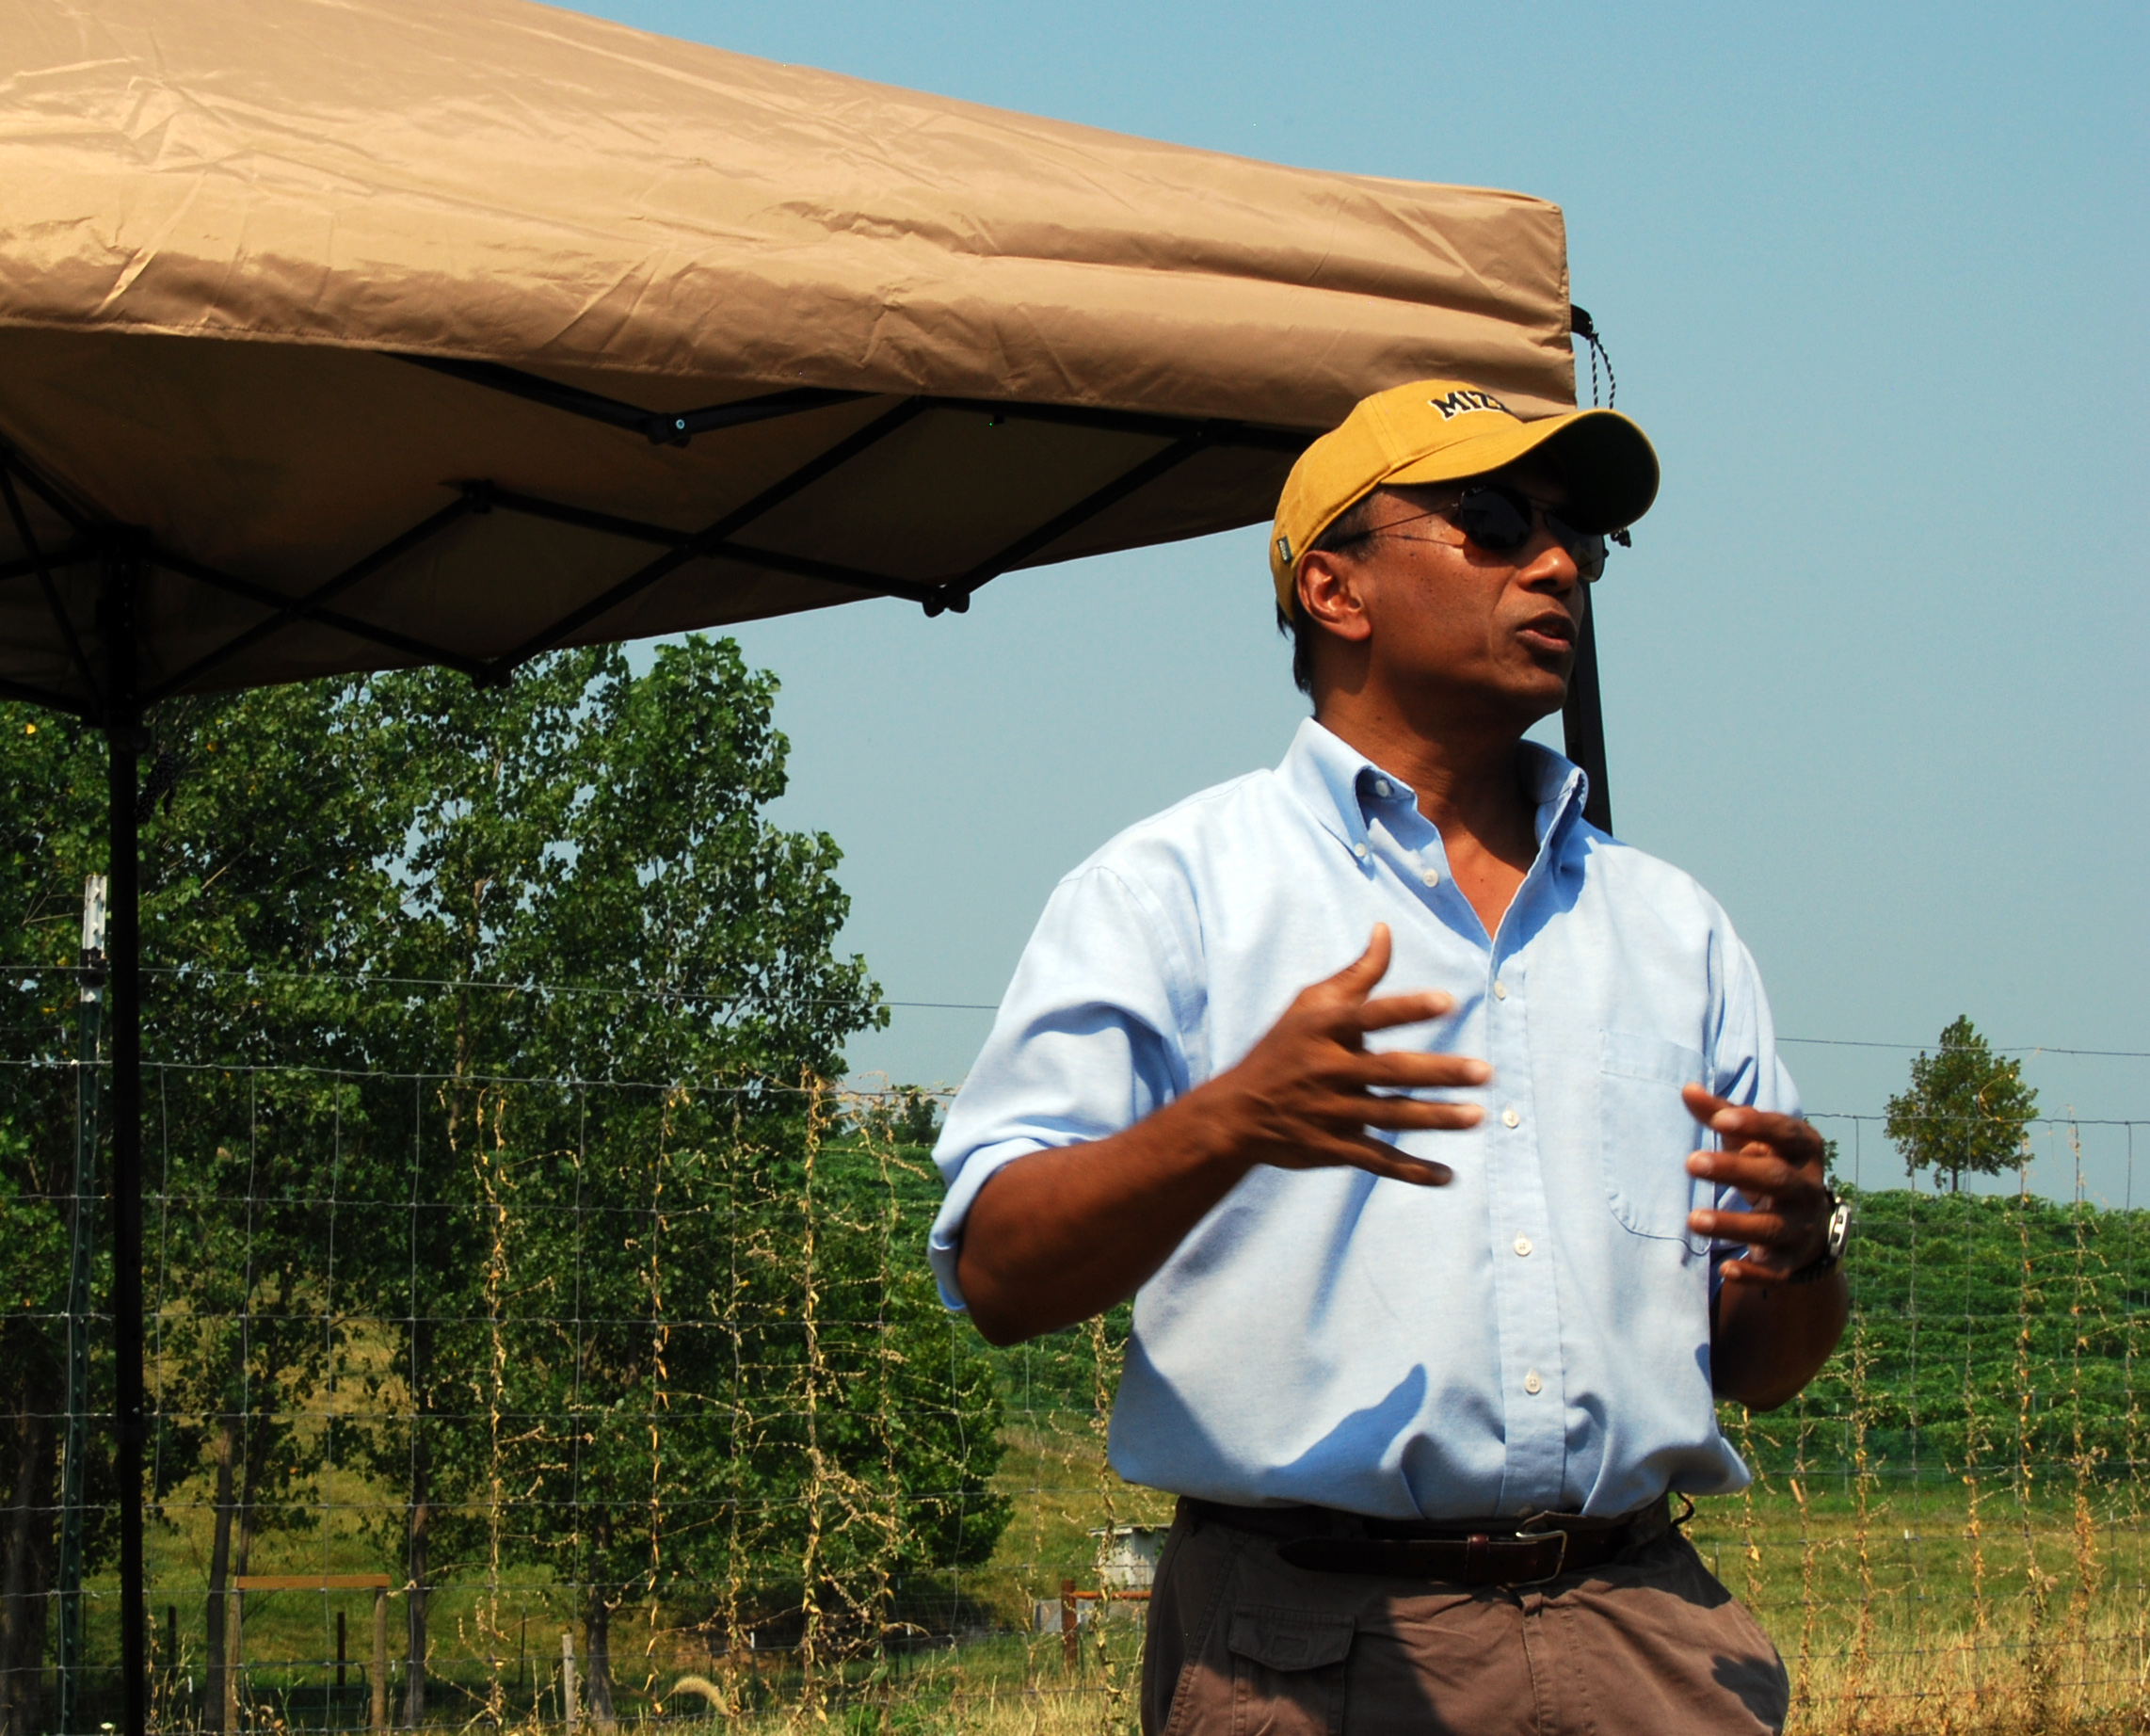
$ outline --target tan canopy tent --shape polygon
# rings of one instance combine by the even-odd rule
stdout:
[[[129,1732],[142,1729],[138,1010],[133,888],[141,717],[163,696],[429,662],[495,682],[551,647],[709,626],[880,595],[955,611],[1001,571],[1264,521],[1293,454],[1367,392],[1430,373],[1470,378],[1529,414],[1573,404],[1571,322],[1561,213],[1530,197],[1276,168],[757,61],[512,0],[4,0],[0,23],[0,694],[86,715],[109,731],[112,747],[114,1143],[122,1571]],[[1595,669],[1583,731],[1595,761]]]
[[[137,604],[141,697],[424,661],[493,677],[554,644],[649,635],[887,594],[950,608],[1004,570],[1263,520],[1293,453],[1366,391],[1438,370],[1481,381],[1529,413],[1574,400],[1563,227],[1558,209],[1532,198],[1281,169],[768,64],[514,1],[12,0],[0,24],[9,75],[0,98],[0,421],[35,545],[50,566],[64,621],[37,584],[0,587],[0,675],[24,696],[96,711],[93,526],[133,526],[150,553]],[[0,571],[33,577],[34,549],[13,546]]]

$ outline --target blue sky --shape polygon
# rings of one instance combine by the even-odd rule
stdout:
[[[1622,836],[1691,870],[1724,902],[1761,963],[1785,1034],[1789,1055],[1813,1111],[1876,1114],[1906,1068],[1914,1045],[1965,1012],[1998,1043],[2025,1049],[2046,1109],[2101,1122],[2143,1117],[2133,1180],[2125,1129],[2083,1127],[2092,1192],[2150,1200],[2150,920],[2145,920],[2145,458],[2149,12],[2138,5],[2062,8],[1094,4],[1080,8],[618,0],[579,8],[674,36],[1017,109],[1308,167],[1524,189],[1565,208],[1574,292],[1607,334],[1628,409],[1660,445],[1665,490],[1597,593],[1615,821]],[[777,817],[837,837],[855,909],[847,935],[895,1002],[993,1003],[1053,881],[1117,828],[1193,790],[1278,758],[1303,709],[1271,623],[1259,530],[1001,579],[961,618],[883,602],[740,630],[748,658],[778,672],[794,780]],[[980,1012],[899,1006],[890,1031],[854,1043],[853,1064],[906,1081],[959,1081],[989,1021]],[[2038,1184],[2066,1192],[2073,1161],[2059,1133],[2042,1141]],[[1870,1125],[1857,1150],[1869,1183],[1901,1173]]]

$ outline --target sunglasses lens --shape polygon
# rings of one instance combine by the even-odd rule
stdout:
[[[1601,577],[1606,563],[1607,548],[1606,538],[1602,535],[1580,531],[1549,513],[1547,519],[1548,530],[1567,551],[1576,564],[1580,578],[1585,582],[1593,582]]]
[[[1466,494],[1447,516],[1470,541],[1492,553],[1509,553],[1524,547],[1532,538],[1538,509],[1527,498],[1504,489],[1480,488]],[[1608,545],[1603,535],[1580,531],[1548,511],[1545,516],[1548,530],[1570,555],[1583,582],[1595,581],[1603,574]]]
[[[1532,532],[1532,514],[1527,503],[1519,503],[1505,491],[1481,488],[1466,494],[1448,516],[1470,541],[1490,552],[1506,553],[1524,546]]]

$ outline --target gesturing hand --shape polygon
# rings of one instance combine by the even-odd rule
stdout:
[[[1738,1190],[1754,1209],[1743,1213],[1702,1209],[1690,1213],[1689,1227],[1695,1234],[1747,1243],[1747,1258],[1726,1260],[1719,1269],[1725,1283],[1775,1284],[1816,1260],[1826,1247],[1829,1216],[1823,1143],[1811,1125],[1797,1117],[1740,1107],[1692,1084],[1683,1088],[1682,1097],[1695,1119],[1722,1135],[1724,1150],[1693,1152],[1685,1162],[1689,1173]]]
[[[1493,1077],[1489,1065],[1476,1058],[1410,1052],[1368,1053],[1363,1040],[1369,1032],[1436,1020],[1453,1009],[1452,997],[1432,990],[1370,1000],[1391,960],[1390,934],[1386,924],[1375,924],[1366,954],[1334,976],[1305,989],[1248,1055],[1208,1086],[1212,1111],[1226,1121],[1228,1144],[1249,1161],[1295,1170],[1344,1165],[1420,1185],[1443,1185],[1453,1172],[1439,1163],[1416,1159],[1366,1133],[1369,1127],[1395,1130],[1466,1128],[1477,1124],[1484,1112],[1478,1106],[1375,1093],[1483,1085]]]

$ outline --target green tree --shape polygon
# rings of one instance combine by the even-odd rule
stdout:
[[[0,707],[0,731],[17,777],[13,793],[0,786],[0,928],[6,936],[8,972],[0,983],[0,1413],[1,1439],[0,1529],[0,1731],[26,1732],[44,1728],[43,1670],[56,1551],[59,1426],[66,1408],[64,1307],[68,1281],[75,1087],[65,1067],[72,1058],[82,875],[104,865],[95,838],[103,757],[74,731],[23,707]]]
[[[331,684],[169,707],[158,717],[160,794],[143,804],[145,1033],[159,1165],[152,1232],[166,1254],[152,1304],[168,1309],[154,1381],[161,1430],[151,1457],[158,1497],[169,1496],[211,1459],[214,1516],[208,1600],[208,1722],[221,1722],[224,1592],[262,1529],[309,1522],[311,1508],[289,1498],[318,1455],[319,1436],[297,1427],[299,1399],[327,1366],[332,1347],[321,1325],[320,1129],[329,1115],[317,1079],[250,1072],[253,1063],[351,1054],[358,1021],[337,972],[349,964],[347,939],[395,910],[393,884],[379,860],[397,845],[346,759],[328,750],[328,722],[349,685]],[[12,1197],[4,1236],[11,1263],[28,1254],[53,1284],[64,1283],[66,1264],[37,1254],[67,1189],[72,1082],[42,1064],[69,1057],[82,876],[106,870],[104,747],[94,731],[73,721],[9,706],[0,715],[14,775],[0,800],[0,914],[13,968],[3,1017],[9,1071],[0,1122],[20,1134],[0,1151]],[[1,1361],[25,1396],[59,1375],[57,1292],[40,1308],[27,1293],[0,1326],[12,1346]],[[50,1499],[18,1551],[31,1590],[42,1587]],[[41,1480],[56,1442],[24,1439],[22,1465]],[[91,1561],[111,1542],[104,1511],[92,1510]],[[102,1503],[112,1494],[106,1467],[93,1463],[89,1487]],[[40,1636],[24,1631],[14,1651],[34,1662]],[[56,1389],[35,1401],[46,1416],[63,1409]],[[94,1370],[102,1391],[110,1374],[101,1354]]]
[[[683,1352],[666,1350],[664,1225],[696,1211],[698,1165],[675,1159],[673,1126],[701,1092],[714,1097],[723,1133],[797,1112],[796,1085],[840,1069],[842,1038],[881,1017],[862,964],[829,950],[846,912],[829,838],[782,833],[759,814],[783,789],[783,741],[770,724],[773,680],[748,674],[733,645],[697,638],[665,649],[639,679],[616,649],[560,653],[494,693],[436,670],[376,680],[370,723],[415,780],[400,973],[451,986],[416,1005],[404,1034],[413,1069],[445,1060],[437,1183],[454,1176],[472,1210],[427,1213],[410,1261],[409,1439],[393,1450],[409,1472],[410,1659],[406,1721],[423,1714],[425,1594],[442,1548],[450,1560],[540,1558],[583,1590],[592,1712],[611,1717],[610,1622],[621,1600],[648,1579],[666,1490],[650,1487],[652,1455],[685,1477],[717,1446],[666,1417],[662,1383],[694,1376]],[[553,1529],[507,1525],[487,1495],[505,1458],[544,1483]],[[538,1418],[503,1443],[498,1417]],[[570,1090],[507,1081],[592,1081]]]
[[[403,808],[372,744],[346,726],[364,683],[337,680],[171,707],[156,722],[167,794],[144,822],[146,1053],[157,1063],[156,1135],[164,1165],[157,1246],[162,1249],[159,1494],[172,1494],[207,1461],[211,1518],[202,1722],[222,1728],[228,1582],[249,1571],[262,1535],[312,1529],[320,1509],[305,1493],[337,1439],[313,1414],[353,1327],[333,1297],[340,1211],[344,1159],[368,1150],[361,1095],[336,1069],[363,1069],[379,1019],[358,982],[383,964],[400,913]]]
[[[1006,1514],[985,1488],[998,1459],[998,1409],[980,1347],[938,1308],[919,1253],[934,1190],[922,1165],[813,1156],[830,1144],[821,1080],[841,1070],[843,1038],[883,1016],[862,963],[832,952],[845,912],[831,840],[771,828],[761,812],[784,787],[772,679],[747,671],[731,644],[692,639],[637,677],[614,651],[561,652],[492,693],[434,670],[309,684],[167,707],[154,721],[164,776],[144,827],[146,1010],[159,1276],[157,1491],[212,1506],[209,1660],[219,1661],[225,1587],[263,1532],[312,1524],[330,1468],[357,1469],[392,1491],[376,1540],[410,1576],[407,1722],[425,1718],[428,1587],[513,1562],[544,1563],[583,1599],[593,1712],[609,1710],[612,1612],[644,1596],[705,1619],[748,1583],[872,1614],[874,1575],[983,1560]],[[0,1383],[17,1419],[52,1418],[72,1088],[65,1072],[82,874],[104,869],[103,744],[82,726],[0,705],[15,777],[0,796],[0,916],[15,949],[0,1006],[10,1062],[0,1099],[0,1225],[7,1236]],[[18,1601],[26,1620],[44,1606],[35,1521],[18,1553],[37,1589]],[[48,1478],[56,1442],[40,1438],[16,1458]],[[35,1681],[42,1631],[8,1640]],[[821,1408],[811,1441],[798,1431],[801,1395]],[[931,1123],[915,1102],[881,1131]],[[18,1502],[50,1515],[34,1476]],[[220,1682],[200,1711],[220,1721]]]
[[[816,1186],[810,1154],[823,1143],[822,1081],[841,1071],[842,1039],[884,1017],[862,963],[831,950],[847,910],[829,838],[779,831],[760,812],[783,790],[785,744],[771,723],[774,681],[748,672],[731,644],[690,638],[636,677],[617,651],[564,652],[493,694],[435,672],[377,679],[368,726],[421,794],[409,820],[399,976],[426,985],[401,1029],[405,1071],[439,1070],[438,1112],[413,1169],[407,1343],[399,1367],[409,1427],[377,1437],[380,1467],[406,1479],[411,1625],[406,1722],[423,1716],[425,1588],[445,1573],[520,1562],[547,1567],[582,1602],[591,1713],[613,1716],[612,1625],[629,1599],[660,1599],[701,1621],[749,1583],[864,1607],[865,1558],[983,1558],[1005,1516],[984,1488],[998,1458],[996,1401],[982,1358],[907,1273],[915,1250],[897,1247],[887,1180]],[[884,1543],[868,1549],[842,1512],[880,1513]],[[942,1505],[970,1516],[949,1532]]]
[[[1959,1191],[1963,1173],[1998,1174],[2017,1162],[2028,1125],[2036,1116],[2037,1091],[2022,1081],[2019,1062],[1997,1057],[1967,1018],[1961,1015],[1941,1032],[1937,1054],[1921,1053],[1911,1063],[1910,1089],[1888,1100],[1885,1128],[1914,1174],[1923,1169],[1949,1174],[1950,1192]]]

